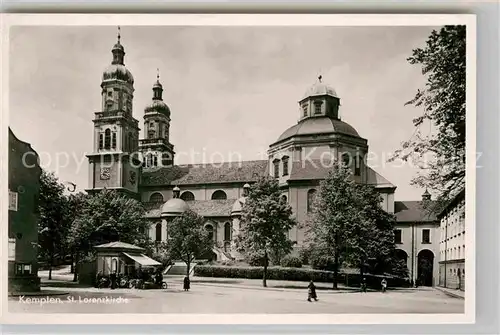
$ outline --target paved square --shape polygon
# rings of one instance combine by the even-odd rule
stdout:
[[[363,293],[357,292],[346,292],[318,291],[319,302],[307,302],[307,290],[248,287],[224,286],[220,284],[194,283],[190,292],[184,292],[179,282],[172,282],[167,290],[139,290],[119,289],[115,290],[87,288],[49,288],[63,292],[69,290],[70,295],[51,296],[58,299],[50,303],[42,304],[35,302],[27,302],[25,298],[9,298],[9,312],[48,313],[202,313],[249,313],[292,314],[382,313],[464,313],[464,300],[450,297],[443,293],[431,288],[425,288],[390,291],[386,293],[374,292]]]

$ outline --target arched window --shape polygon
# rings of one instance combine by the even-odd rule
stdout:
[[[164,201],[163,195],[161,193],[157,192],[156,192],[151,195],[149,200],[150,202],[159,203],[163,203]]]
[[[109,128],[105,130],[104,141],[104,148],[106,149],[110,149],[111,143],[111,131]]]
[[[195,197],[193,193],[189,191],[185,191],[185,193],[184,191],[180,197],[182,200],[187,201],[194,201],[195,199]]]
[[[112,144],[111,146],[114,150],[116,148],[117,142],[116,132],[113,132],[112,137]]]
[[[211,224],[207,224],[205,227],[205,228],[208,233],[210,241],[211,240],[215,239],[214,238],[214,229],[212,225]]]
[[[104,147],[104,136],[101,132],[99,135],[99,149],[103,149]]]
[[[156,232],[156,241],[158,242],[162,240],[162,227],[161,223],[157,223],[155,228]]]
[[[226,222],[224,226],[224,240],[226,241],[230,241],[231,239],[231,224],[228,222]]]
[[[310,212],[313,210],[315,197],[316,193],[316,190],[314,189],[310,189],[307,194],[307,211]]]
[[[221,190],[216,190],[212,195],[211,199],[214,200],[226,200],[227,198],[227,196],[225,192]]]
[[[159,166],[158,165],[158,158],[155,154],[153,157],[153,159],[152,166],[155,167]]]
[[[351,155],[348,153],[344,153],[342,156],[342,164],[347,167],[350,167],[352,163],[351,160]]]

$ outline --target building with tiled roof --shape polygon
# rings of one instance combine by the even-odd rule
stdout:
[[[163,88],[158,75],[153,85],[152,102],[144,107],[144,139],[138,139],[138,121],[132,117],[131,106],[134,91],[132,75],[124,66],[124,48],[119,40],[120,48],[114,48],[112,65],[121,69],[119,75],[105,70],[102,83],[102,110],[95,113],[94,145],[92,153],[88,155],[90,164],[90,193],[106,187],[119,190],[141,200],[147,208],[146,218],[153,221],[149,234],[154,241],[165,241],[168,235],[168,223],[170,218],[188,209],[193,210],[205,218],[205,227],[216,241],[215,258],[227,258],[234,254],[232,243],[239,230],[239,216],[244,205],[246,193],[250,184],[265,176],[276,178],[298,221],[303,223],[309,217],[314,197],[321,181],[326,177],[334,161],[341,161],[351,167],[355,182],[373,185],[381,194],[381,206],[387,211],[395,214],[402,226],[417,224],[432,224],[434,217],[426,217],[419,201],[409,202],[398,202],[394,200],[396,186],[366,163],[368,140],[362,137],[354,127],[340,119],[340,98],[336,91],[319,78],[298,102],[299,112],[297,124],[283,125],[285,130],[270,144],[266,159],[261,160],[204,164],[176,165],[174,145],[170,141],[170,117],[176,113],[162,99]],[[299,249],[305,241],[305,233],[303,228],[293,228],[289,233],[289,237]],[[404,259],[416,262],[413,253],[402,247],[401,254]]]

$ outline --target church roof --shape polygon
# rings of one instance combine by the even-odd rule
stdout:
[[[229,217],[231,213],[231,209],[235,199],[228,199],[226,200],[199,200],[189,201],[189,208],[198,214],[204,217]],[[161,215],[162,203],[148,203],[144,206],[146,207],[146,211],[145,218],[160,218]]]
[[[268,175],[268,160],[255,160],[251,161],[232,162],[209,164],[201,164],[177,165],[170,167],[164,167],[153,171],[143,172],[141,186],[172,185],[182,185],[205,184],[225,183],[236,182],[248,182],[255,181],[259,178]]]
[[[108,243],[95,246],[94,248],[101,249],[126,249],[140,251],[144,251],[144,248],[139,247],[131,244],[119,241],[113,241],[115,242],[110,242]]]
[[[438,221],[436,214],[430,209],[433,207],[431,203],[424,207],[423,202],[421,201],[395,201],[394,206],[395,206],[394,210],[397,222],[433,222]]]
[[[279,142],[293,136],[309,135],[318,134],[327,134],[338,133],[352,136],[356,137],[360,137],[358,133],[352,126],[347,123],[340,120],[331,118],[326,116],[322,116],[320,117],[310,117],[302,120],[298,123],[284,131],[276,141]]]
[[[328,164],[322,164],[320,160],[306,160],[302,162],[293,162],[289,180],[293,181],[308,180],[321,180],[326,178],[331,168]],[[385,178],[374,170],[368,166],[367,171],[367,184],[372,185],[378,188],[394,188],[396,187]]]

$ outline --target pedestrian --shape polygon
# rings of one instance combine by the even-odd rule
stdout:
[[[99,288],[100,288],[101,280],[102,282],[103,276],[102,271],[98,271],[98,273],[96,275],[96,287]]]
[[[367,289],[366,279],[367,278],[363,277],[361,285],[362,292],[366,293]]]
[[[385,278],[383,278],[381,282],[382,289],[382,293],[383,291],[385,294],[387,286],[387,282]]]
[[[314,284],[313,280],[311,280],[308,286],[308,300],[310,303],[312,298],[313,299],[316,301],[318,301],[316,291],[316,287]]]
[[[116,271],[114,271],[110,274],[111,288],[111,289],[115,289],[116,287],[117,276]]]
[[[185,276],[184,278],[183,285],[184,291],[189,291],[190,287],[190,280],[188,276]]]

